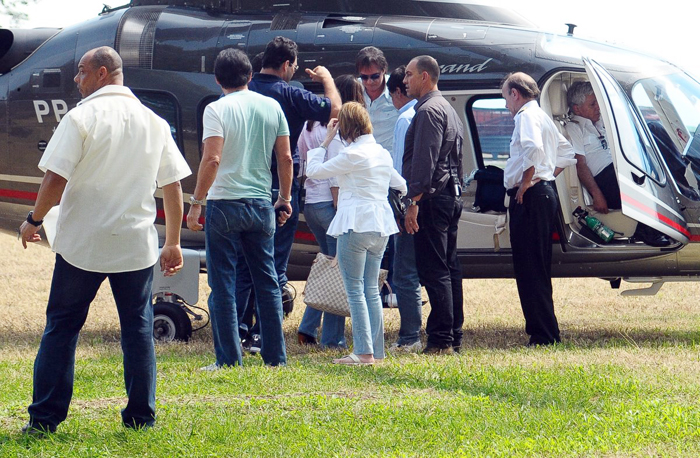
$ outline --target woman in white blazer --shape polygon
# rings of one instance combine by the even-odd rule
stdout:
[[[384,332],[382,308],[377,281],[381,262],[389,235],[399,232],[386,196],[390,187],[405,194],[407,189],[405,180],[394,170],[390,153],[375,141],[368,112],[360,103],[350,102],[343,105],[337,119],[329,121],[327,137],[320,147],[308,151],[307,177],[317,179],[336,177],[339,187],[337,212],[328,229],[328,234],[337,238],[337,256],[350,308],[353,332],[353,353],[332,362],[339,364],[354,365],[373,364],[384,357]],[[338,131],[347,146],[335,157],[323,163],[326,151]]]

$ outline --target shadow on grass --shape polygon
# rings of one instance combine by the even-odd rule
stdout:
[[[562,343],[566,346],[586,348],[619,347],[655,347],[672,345],[691,346],[700,343],[700,329],[674,330],[635,328],[626,328],[588,327],[584,329],[571,329],[563,328],[561,333]],[[528,337],[522,327],[496,326],[489,326],[481,328],[468,328],[464,330],[462,348],[469,349],[506,349],[522,347],[527,343]]]
[[[562,329],[562,341],[564,345],[583,348],[622,347],[638,348],[645,347],[653,348],[663,346],[692,346],[700,344],[700,329],[674,330],[636,328],[588,327],[584,329]],[[462,343],[462,349],[508,349],[519,348],[527,344],[528,338],[522,327],[490,325],[477,328],[465,328]],[[7,347],[19,348],[24,347],[38,348],[41,338],[41,332],[25,331],[3,333],[0,337],[0,349]],[[80,345],[89,345],[120,344],[120,331],[111,327],[104,329],[96,329],[84,330],[80,335]],[[297,344],[296,331],[286,331],[285,336],[289,355],[308,354],[308,349]],[[192,334],[191,342],[196,345],[211,346],[210,350],[213,351],[213,346],[210,328]],[[398,339],[397,331],[385,333],[385,340],[387,347]],[[351,344],[351,333],[349,328],[346,333]]]

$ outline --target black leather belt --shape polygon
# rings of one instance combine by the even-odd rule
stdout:
[[[553,187],[554,185],[554,181],[540,181],[531,187],[544,186],[549,186]],[[520,187],[516,186],[507,190],[506,192],[508,196],[513,197],[516,195],[519,188]]]

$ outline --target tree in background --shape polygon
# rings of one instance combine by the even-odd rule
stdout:
[[[4,23],[9,23],[13,25],[17,25],[23,21],[28,19],[27,13],[23,10],[29,3],[35,3],[39,0],[0,0],[0,20]]]

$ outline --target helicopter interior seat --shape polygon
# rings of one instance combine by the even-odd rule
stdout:
[[[463,210],[460,216],[457,246],[473,249],[486,249],[493,248],[496,252],[501,248],[510,248],[510,239],[507,224],[507,217],[506,212],[489,211],[487,212],[479,212],[478,209],[473,207],[474,202],[473,195],[470,195],[469,187],[476,185],[476,180],[468,181],[462,196],[463,204]]]
[[[572,214],[575,209],[580,206],[600,220],[607,226],[618,233],[617,237],[629,237],[633,235],[637,225],[636,221],[622,214],[622,210],[611,210],[606,214],[596,212],[592,207],[593,199],[585,188],[580,183],[575,165],[567,167],[557,178],[557,188],[563,215],[566,223],[578,227],[578,223]],[[542,90],[541,105],[544,111],[550,114],[564,137],[570,140],[564,127],[570,121],[570,116],[567,101],[567,90],[575,81],[586,80],[585,74],[577,73],[562,72],[547,82]]]

